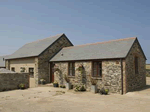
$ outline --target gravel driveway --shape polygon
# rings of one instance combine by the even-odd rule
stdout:
[[[150,78],[147,78],[147,80],[148,84],[146,88],[141,91],[130,92],[125,95],[114,95],[116,94],[104,96],[106,95],[93,94],[89,92],[77,93],[76,93],[72,91],[66,91],[65,89],[49,87],[42,87],[32,88],[25,90],[17,90],[4,92],[0,92],[0,112],[98,112],[102,111],[107,112],[149,112],[150,110],[150,82]]]

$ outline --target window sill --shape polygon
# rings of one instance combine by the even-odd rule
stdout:
[[[102,80],[102,77],[91,77],[94,79]]]
[[[70,78],[75,78],[75,76],[67,76]]]

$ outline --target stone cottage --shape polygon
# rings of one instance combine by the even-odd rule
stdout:
[[[138,88],[140,88],[146,85],[145,67],[146,57],[143,51],[137,38],[128,38],[103,42],[96,43],[77,46],[73,46],[73,45],[66,36],[65,34],[60,34],[46,39],[40,40],[26,44],[18,50],[11,55],[5,58],[5,64],[7,69],[17,72],[26,72],[30,74],[30,87],[34,87],[38,86],[40,78],[46,79],[46,83],[50,83],[56,81],[60,84],[65,84],[64,75],[68,75],[70,79],[73,86],[77,84],[84,84],[87,90],[90,90],[91,83],[89,79],[90,75],[93,79],[98,80],[97,85],[99,89],[102,87],[109,88],[110,92],[123,94],[127,92],[132,91]],[[83,72],[78,71],[79,66],[82,66]],[[55,68],[59,69],[59,72],[54,70]]]
[[[110,92],[115,93],[119,93],[123,94],[137,89],[138,88],[144,87],[146,84],[145,68],[146,58],[141,47],[139,42],[137,38],[124,38],[126,39],[122,39],[105,42],[96,43],[83,45],[66,47],[59,51],[50,61],[51,64],[58,69],[59,69],[59,72],[50,73],[53,75],[54,73],[54,80],[58,81],[60,85],[61,84],[65,84],[64,75],[68,75],[71,81],[72,86],[73,85],[80,84],[84,84],[85,85],[87,90],[90,90],[91,84],[90,80],[90,76],[94,77],[92,78],[98,81],[97,85],[100,90],[103,86],[105,88],[109,88]],[[78,71],[78,68],[81,67],[82,65],[83,71],[83,72]]]
[[[6,69],[17,72],[18,73],[22,72],[29,73],[30,75],[30,87],[34,87],[38,86],[39,82],[39,81],[41,78],[45,79],[47,83],[50,83],[50,67],[49,60],[58,52],[64,47],[72,46],[73,45],[68,39],[65,34],[57,34],[59,35],[49,37],[49,38],[44,39],[35,41],[35,42],[28,43],[23,46],[11,55],[7,57],[5,57]]]

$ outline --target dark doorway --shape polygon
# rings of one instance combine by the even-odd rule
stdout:
[[[54,63],[50,63],[50,82],[53,83],[54,81],[54,68],[55,64]]]

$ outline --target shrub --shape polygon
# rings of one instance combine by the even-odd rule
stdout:
[[[76,85],[74,91],[86,91],[85,86],[83,85]]]
[[[86,91],[85,87],[82,85],[80,89],[80,91]]]
[[[58,68],[54,68],[54,72],[58,71],[59,73],[60,69]]]
[[[21,83],[20,85],[19,83],[19,88],[21,89],[25,89],[25,84]]]
[[[90,74],[90,80],[92,85],[96,85],[98,81],[97,79],[93,79]]]
[[[81,65],[75,70],[80,71],[81,74],[83,74],[84,67],[82,66],[84,65]]]
[[[46,80],[44,79],[40,79],[40,83],[43,84],[47,83],[46,82]]]
[[[66,88],[66,86],[64,85],[60,85],[60,88]]]
[[[70,80],[66,74],[64,78],[67,83],[71,82],[70,81]]]
[[[104,94],[107,95],[109,91],[109,89],[106,89],[102,88],[101,90],[100,88],[100,92],[99,90],[100,94]]]
[[[59,85],[57,81],[56,81],[54,82],[53,83],[54,88],[55,87],[59,87]]]
[[[56,81],[54,81],[53,84],[58,84],[58,82]]]

